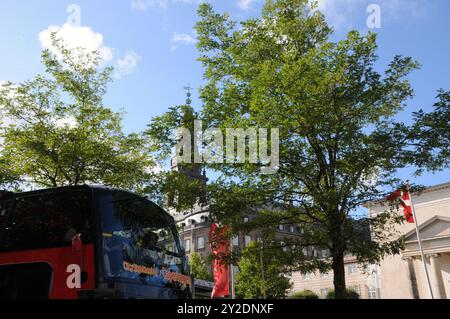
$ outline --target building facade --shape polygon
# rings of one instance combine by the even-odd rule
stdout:
[[[346,282],[347,288],[357,291],[362,299],[426,299],[431,298],[428,283],[419,248],[414,224],[405,223],[397,226],[398,236],[405,236],[405,248],[400,255],[389,256],[383,259],[380,265],[370,265],[367,269],[363,269],[356,263],[356,258],[349,256],[345,257]],[[411,194],[416,212],[419,231],[422,241],[427,269],[433,294],[435,299],[450,299],[450,183],[446,183],[427,188],[419,194]],[[333,289],[333,273],[325,274],[316,273],[310,274],[293,273],[292,280],[294,285],[292,292],[310,290],[324,298],[330,289]],[[370,218],[389,209],[388,202],[370,202],[366,206]],[[404,214],[401,210],[396,214]]]
[[[346,285],[348,289],[357,292],[361,299],[378,299],[379,295],[376,284],[376,275],[375,266],[371,266],[367,269],[364,269],[359,266],[355,257],[353,256],[346,256],[344,260],[345,266]],[[321,273],[317,272],[313,273],[303,274],[299,272],[294,272],[291,279],[293,284],[291,293],[309,290],[315,293],[322,299],[326,299],[329,292],[334,290],[333,281],[333,273],[331,271],[327,273]]]
[[[416,212],[418,228],[422,241],[426,264],[433,294],[435,299],[450,299],[450,183],[445,183],[427,188],[419,194],[412,194],[412,198]],[[382,299],[431,299],[424,267],[419,248],[414,224],[406,223],[398,226],[399,233],[405,237],[406,245],[405,249],[400,255],[390,256],[384,259],[379,267],[380,287],[380,294]],[[374,202],[368,204],[369,216],[373,216],[387,209],[383,203]]]
[[[210,214],[206,206],[197,206],[192,211],[179,214],[174,216],[179,229],[180,239],[185,250],[188,256],[194,252],[200,254],[204,260],[208,260],[211,253],[209,238],[210,227],[211,225]],[[234,251],[243,249],[252,242],[260,242],[262,239],[261,231],[255,230],[248,233],[241,233],[235,236],[230,240]],[[301,236],[301,233],[296,225],[288,224],[278,225],[276,231],[275,240],[279,242]],[[252,217],[243,217],[244,220],[250,221]]]

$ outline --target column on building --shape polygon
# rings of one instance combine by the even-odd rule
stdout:
[[[438,254],[429,254],[428,256],[430,260],[430,276],[431,286],[433,293],[435,299],[442,299],[442,296],[440,290],[440,284],[442,280],[440,266],[439,268],[438,260],[437,260],[439,256]]]
[[[420,299],[417,285],[417,281],[415,272],[414,267],[414,257],[403,257],[403,258],[407,263],[408,278],[410,279],[411,289],[411,294],[414,299]]]

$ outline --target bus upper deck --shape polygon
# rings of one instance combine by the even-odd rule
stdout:
[[[187,273],[187,261],[180,243],[173,218],[156,204],[145,198],[126,191],[100,186],[72,186],[21,193],[12,193],[2,192],[0,198],[0,298],[189,298],[190,279]]]

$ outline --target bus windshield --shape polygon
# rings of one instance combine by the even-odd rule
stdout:
[[[101,225],[103,254],[103,274],[105,279],[114,278],[133,280],[167,286],[175,282],[166,278],[164,274],[173,272],[182,273],[184,268],[182,255],[176,233],[174,222],[160,207],[144,198],[120,191],[112,191],[101,213]]]

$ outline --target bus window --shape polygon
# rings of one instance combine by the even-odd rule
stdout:
[[[6,221],[8,214],[9,216],[9,211],[10,203],[5,201],[0,201],[0,226],[4,227],[6,225]]]
[[[50,285],[52,278],[52,269],[50,265],[46,263],[23,263],[25,264],[0,265],[0,299],[49,299]]]
[[[118,277],[130,280],[137,280],[160,285],[168,285],[161,274],[162,270],[173,272],[182,272],[183,266],[183,261],[173,221],[161,208],[146,199],[123,192],[117,191],[112,193],[109,202],[102,211],[101,218],[103,250],[103,273],[106,278]]]
[[[89,195],[88,191],[80,190],[75,191],[53,192],[30,195],[21,197],[17,197],[11,223],[2,251],[19,251],[59,247],[70,246],[72,239],[76,234],[81,233],[82,237],[84,243],[92,242],[92,237],[90,233],[89,210]]]
[[[8,221],[12,212],[13,202],[12,200],[1,200],[0,198],[0,252],[1,250],[1,246],[2,246],[5,234],[8,227]]]

